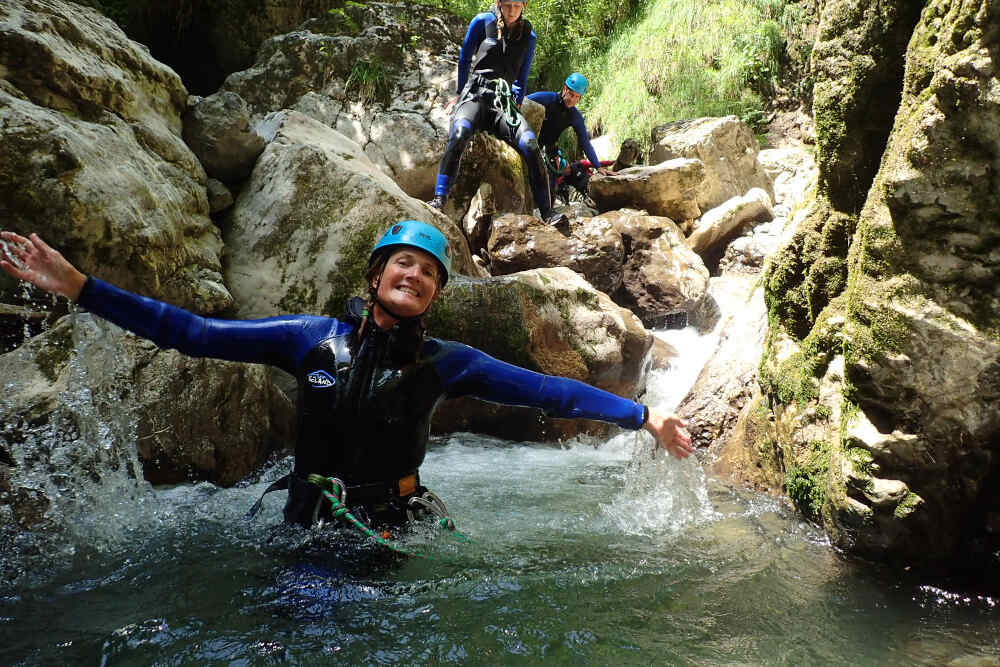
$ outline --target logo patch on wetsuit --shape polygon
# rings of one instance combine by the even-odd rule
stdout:
[[[335,378],[326,372],[321,370],[317,370],[307,374],[307,380],[311,386],[319,388],[328,388],[334,386],[336,381]]]

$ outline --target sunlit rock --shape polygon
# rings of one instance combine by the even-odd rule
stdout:
[[[774,194],[772,181],[757,160],[760,146],[750,127],[734,116],[676,121],[653,129],[650,163],[655,165],[680,158],[699,159],[704,166],[703,179],[697,186],[696,203],[703,212],[712,209],[733,197],[742,196],[753,188],[762,188],[773,200]]]
[[[620,288],[625,254],[621,235],[609,221],[601,218],[573,219],[566,229],[557,229],[532,216],[507,214],[494,219],[488,245],[493,275],[504,275],[531,269],[564,266],[580,273],[596,288],[609,294]]]
[[[116,25],[90,8],[59,0],[40,2],[11,0],[0,5],[0,68],[4,78],[0,93],[0,165],[4,227],[22,233],[37,232],[84,271],[99,275],[121,285],[202,312],[219,311],[233,303],[220,274],[221,238],[208,216],[205,172],[179,135],[187,94],[178,76],[125,36]],[[5,288],[4,300],[14,297]]]
[[[714,251],[721,254],[716,246],[732,236],[744,225],[771,220],[774,216],[771,200],[766,191],[755,187],[742,196],[735,197],[708,211],[695,221],[692,230],[687,239],[688,246],[703,257]]]
[[[410,198],[350,140],[326,126],[298,112],[287,112],[273,116],[274,137],[258,160],[252,175],[225,219],[226,241],[230,249],[227,273],[238,304],[237,316],[244,318],[269,316],[283,313],[340,314],[349,295],[366,292],[363,277],[374,242],[395,222],[408,219],[422,220],[438,226],[451,242],[454,273],[478,273],[460,229],[422,202]]]
[[[697,447],[721,446],[732,433],[737,419],[752,395],[767,327],[766,311],[762,292],[754,276],[733,275],[712,279],[706,299],[718,304],[719,313],[724,313],[724,321],[711,323],[718,333],[717,348],[706,364],[689,392],[677,408],[677,413],[687,420],[693,440]]]
[[[425,200],[432,195],[438,164],[446,142],[449,122],[444,106],[455,94],[458,48],[464,33],[465,24],[452,14],[426,6],[415,12],[409,4],[351,3],[304,22],[299,29],[273,37],[262,44],[253,67],[230,75],[221,90],[237,93],[248,102],[254,122],[283,108],[296,110],[332,128],[359,144],[369,159],[393,179],[406,193]]]
[[[636,166],[607,176],[596,174],[590,178],[589,194],[601,212],[627,208],[645,210],[651,215],[667,217],[677,221],[691,220],[700,216],[702,211],[697,202],[697,191],[705,176],[704,164],[698,159],[677,159],[646,167]]]
[[[622,238],[625,251],[621,286],[611,294],[615,303],[633,310],[647,326],[660,326],[668,316],[692,311],[704,298],[708,287],[709,273],[701,258],[688,247],[681,231],[669,218],[647,215],[637,211],[621,210],[605,213],[590,220],[588,224],[609,223]]]

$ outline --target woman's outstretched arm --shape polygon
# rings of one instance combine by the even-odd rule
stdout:
[[[61,255],[62,254],[49,246],[35,232],[26,237],[4,230],[0,235],[3,242],[0,246],[0,268],[15,278],[28,282],[44,290],[77,301],[87,277]]]

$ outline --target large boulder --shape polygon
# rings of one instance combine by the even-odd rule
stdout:
[[[614,301],[636,313],[646,326],[661,326],[673,315],[690,312],[700,304],[708,288],[709,272],[700,257],[689,248],[682,232],[669,218],[646,215],[640,211],[622,210],[605,213],[592,220],[593,225],[599,220],[607,221],[622,238],[626,249],[622,271],[623,278],[620,287],[611,294]]]
[[[473,200],[482,186],[488,185],[489,208],[496,212],[523,213],[530,214],[535,206],[531,191],[527,168],[523,159],[516,149],[484,131],[475,134],[469,142],[461,160],[460,168],[451,188],[444,212],[453,220],[462,220],[468,213]]]
[[[263,150],[266,142],[251,125],[248,106],[240,96],[233,92],[223,91],[204,98],[192,97],[184,121],[183,136],[185,141],[197,156],[208,175],[224,183],[235,184],[248,177],[256,159]]]
[[[224,222],[229,250],[227,272],[238,304],[237,315],[242,318],[263,317],[284,313],[339,314],[348,296],[364,292],[364,275],[371,250],[379,236],[393,223],[405,219],[419,219],[438,226],[451,242],[454,272],[478,275],[460,228],[423,203],[409,197],[367,157],[359,145],[334,130],[296,111],[275,114],[268,122],[271,140]]]
[[[704,257],[713,252],[721,255],[716,246],[732,238],[744,225],[771,220],[774,216],[771,199],[767,192],[759,188],[754,188],[742,196],[734,197],[706,213],[699,219],[694,222],[693,228],[687,239],[688,245],[696,252]]]
[[[632,313],[615,305],[606,295],[597,291],[575,272],[565,268],[547,268],[482,280],[459,279],[447,287],[428,315],[428,331],[437,337],[462,341],[510,363],[544,373],[573,378],[632,399],[643,391],[653,338]],[[466,398],[443,402],[433,422],[438,433],[462,430],[481,432],[516,440],[551,441],[583,433],[608,434],[615,428],[601,422],[547,418],[537,409],[502,406]]]
[[[601,212],[627,208],[645,210],[651,215],[667,217],[680,222],[696,219],[702,212],[697,200],[697,191],[705,175],[704,165],[700,160],[682,158],[647,167],[632,167],[606,176],[597,174],[590,178],[589,193]]]
[[[609,295],[621,286],[624,257],[624,248],[621,235],[608,220],[601,218],[573,218],[566,234],[532,216],[508,214],[494,220],[487,247],[491,261],[492,275],[505,275],[531,269],[564,266],[580,273],[597,289]]]
[[[446,143],[449,119],[444,110],[445,101],[454,96],[458,49],[465,28],[460,19],[444,11],[424,6],[416,13],[410,5],[378,3],[350,3],[303,23],[297,30],[270,38],[261,47],[253,67],[230,75],[221,90],[236,93],[248,103],[254,122],[280,109],[295,109],[335,129],[363,147],[367,156],[412,196],[425,199],[432,195],[439,160]]]
[[[760,146],[752,130],[735,116],[717,118],[702,118],[678,121],[653,128],[652,135],[651,165],[682,158],[699,159],[704,166],[704,177],[697,190],[696,201],[702,211],[707,211],[736,196],[742,196],[752,188],[763,188],[773,200],[774,195],[771,181],[756,159]]]
[[[151,58],[141,46],[127,39],[116,25],[93,10],[61,0],[11,0],[0,5],[0,117],[0,215],[7,229],[25,233],[35,230],[85,272],[98,274],[128,288],[206,313],[228,308],[233,303],[220,275],[221,237],[209,218],[205,172],[179,135],[187,94],[177,74]],[[10,280],[0,283],[3,301],[16,300]]]

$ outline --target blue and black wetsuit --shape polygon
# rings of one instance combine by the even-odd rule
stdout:
[[[538,142],[550,157],[556,154],[556,145],[563,132],[569,127],[573,128],[577,136],[578,142],[589,162],[597,168],[601,164],[591,143],[584,119],[580,111],[576,107],[566,108],[560,93],[549,91],[539,91],[526,96],[546,108],[545,118],[539,132]],[[556,176],[550,175],[550,188],[554,188]]]
[[[486,130],[516,148],[527,164],[535,204],[545,219],[551,214],[550,196],[539,154],[537,138],[519,112],[514,108],[516,126],[512,126],[497,106],[496,82],[501,79],[509,85],[515,102],[519,106],[523,100],[536,44],[536,36],[527,20],[522,18],[517,25],[500,34],[497,13],[485,12],[474,17],[469,26],[460,51],[457,90],[459,98],[453,113],[448,143],[441,161],[434,194],[446,198],[457,173],[462,155],[475,130]]]
[[[544,375],[502,362],[470,346],[427,337],[404,325],[384,331],[370,324],[360,342],[357,334],[362,301],[352,300],[343,318],[298,315],[239,321],[202,317],[165,303],[133,294],[89,276],[79,299],[80,306],[159,345],[193,356],[274,365],[296,376],[298,383],[298,426],[294,470],[288,482],[289,495],[284,510],[285,521],[309,526],[328,503],[321,503],[319,489],[306,481],[308,473],[339,477],[349,486],[349,500],[368,508],[368,517],[388,524],[405,518],[405,499],[417,491],[416,473],[424,458],[434,409],[444,397],[471,396],[498,403],[542,408],[550,416],[604,420],[631,429],[640,429],[648,414],[645,406],[571,379]]]

